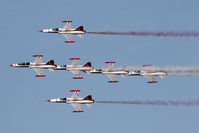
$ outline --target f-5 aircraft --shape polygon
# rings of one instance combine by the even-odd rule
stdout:
[[[61,22],[66,23],[64,27],[62,28],[57,28],[47,29],[39,30],[39,32],[52,33],[58,33],[64,35],[64,37],[68,40],[64,42],[67,43],[73,43],[75,42],[72,37],[72,35],[77,35],[81,38],[83,38],[83,34],[87,33],[86,32],[83,27],[84,26],[79,26],[78,28],[74,29],[71,28],[71,25],[72,21],[63,21]]]
[[[120,82],[116,80],[115,75],[121,75],[123,78],[130,73],[128,72],[130,71],[124,70],[111,69],[111,67],[112,67],[114,63],[115,63],[117,62],[110,61],[108,62],[104,62],[107,63],[109,68],[107,69],[102,70],[102,72],[101,73],[106,75],[106,76],[112,80],[108,81],[108,83],[115,83]]]
[[[79,74],[82,72],[86,72],[84,73],[90,74],[90,71],[94,69],[91,63],[92,62],[88,62],[84,65],[79,65],[78,62],[80,59],[81,58],[70,58],[70,60],[74,60],[73,61],[71,65],[63,65],[57,66],[56,70],[66,70],[71,72],[76,76],[72,78],[75,79],[83,79],[83,77]]]
[[[25,68],[30,68],[34,70],[36,70],[34,71],[38,74],[34,76],[37,77],[45,77],[45,76],[42,71],[41,69],[47,69],[51,72],[53,72],[56,67],[55,63],[54,65],[54,60],[50,60],[49,62],[45,63],[40,63],[42,62],[41,57],[42,59],[43,55],[33,55],[33,57],[37,57],[36,58],[34,62],[26,62],[14,64],[9,65],[12,67]]]
[[[141,76],[146,77],[149,81],[146,83],[155,83],[159,82],[155,80],[155,76],[159,76],[161,79],[166,78],[164,77],[168,74],[167,73],[166,71],[157,71],[143,70],[139,70],[137,71],[133,71],[129,72],[129,76]],[[149,67],[153,65],[148,64],[146,65],[143,65],[143,67]]]
[[[78,94],[80,91],[81,90],[70,90],[70,92],[74,92],[71,98],[59,98],[47,100],[48,102],[57,103],[66,103],[71,105],[76,109],[72,112],[83,112],[83,110],[81,110],[81,104],[85,104],[90,108],[92,107],[92,103],[94,103],[94,100],[93,100],[91,95],[89,95],[84,98],[80,98]]]

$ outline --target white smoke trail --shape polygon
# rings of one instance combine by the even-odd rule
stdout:
[[[191,72],[189,73],[194,72],[199,72],[199,66],[153,66],[139,67],[133,66],[129,66],[127,67],[123,67],[123,69],[135,71],[133,70],[143,70],[156,71],[160,71],[175,72]]]
[[[181,32],[171,32],[173,31],[167,32],[153,32],[149,31],[143,32],[131,31],[133,32],[86,32],[89,34],[94,34],[109,35],[121,35],[136,36],[148,36],[163,37],[197,37],[199,36],[199,32],[185,32],[187,31]]]
[[[102,103],[117,104],[126,104],[141,105],[149,105],[164,106],[199,106],[199,100],[182,101],[171,101],[173,100],[167,101],[163,101],[157,100],[159,101],[95,101],[95,103]]]
[[[196,73],[192,72],[190,73],[188,72],[181,72],[177,73],[176,71],[176,73],[168,72],[167,75],[174,76],[199,76],[199,72],[194,72]]]
[[[112,70],[125,70],[130,72],[133,71],[142,71],[140,70],[147,71],[163,71],[167,72],[167,75],[174,76],[199,76],[199,66],[144,66],[146,67],[140,66],[128,66],[118,67],[112,66],[114,67],[102,67],[98,68],[101,69],[105,71]]]

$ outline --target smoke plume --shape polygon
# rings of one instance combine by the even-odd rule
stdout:
[[[94,34],[109,35],[122,35],[137,36],[149,36],[164,37],[197,37],[199,36],[199,32],[171,32],[173,31],[169,32],[138,32],[132,31],[134,32],[86,32],[89,34]]]
[[[189,101],[95,101],[95,103],[105,103],[109,104],[107,103],[112,104],[125,104],[140,105],[150,105],[165,106],[199,106],[199,100],[195,101],[191,101],[193,100]]]

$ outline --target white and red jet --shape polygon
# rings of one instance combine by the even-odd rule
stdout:
[[[168,74],[167,73],[166,71],[157,71],[143,70],[137,70],[139,71],[135,71],[129,72],[129,76],[141,76],[146,77],[149,81],[146,83],[155,83],[159,82],[155,80],[155,76],[159,76],[161,79],[166,78],[164,77]],[[143,65],[143,67],[149,67],[153,65],[146,64],[148,65]]]
[[[93,100],[91,95],[89,95],[84,98],[80,98],[78,94],[80,91],[81,90],[71,90],[69,91],[74,92],[71,98],[59,98],[47,100],[48,102],[57,103],[66,103],[71,105],[76,109],[72,112],[83,112],[83,110],[81,110],[81,104],[85,104],[90,108],[92,107],[92,103],[94,103],[94,100]]]
[[[52,33],[58,33],[64,35],[64,37],[69,41],[65,41],[65,43],[73,43],[75,42],[72,37],[72,35],[77,35],[81,38],[83,38],[83,34],[87,33],[86,32],[83,27],[84,26],[80,26],[76,29],[72,29],[71,26],[72,21],[63,21],[61,22],[66,23],[64,27],[62,28],[57,28],[47,29],[39,30],[39,32]]]
[[[115,75],[121,75],[124,79],[125,76],[129,74],[129,71],[125,70],[121,70],[113,69],[110,68],[112,67],[114,63],[115,63],[117,62],[110,61],[108,62],[104,62],[107,63],[109,68],[107,69],[102,70],[102,72],[101,73],[106,75],[106,76],[112,80],[108,81],[109,83],[113,83],[120,82],[116,80]]]
[[[41,69],[47,69],[51,72],[53,72],[56,67],[55,63],[54,65],[54,60],[50,60],[49,62],[45,63],[40,63],[42,62],[41,57],[42,59],[43,55],[33,55],[33,57],[37,57],[36,58],[34,62],[26,62],[14,64],[9,65],[12,67],[25,68],[30,68],[36,71],[37,75],[34,76],[37,77],[45,77],[45,76],[42,71]]]
[[[73,61],[71,65],[63,65],[57,66],[56,70],[64,70],[64,69],[71,72],[76,76],[72,78],[75,79],[83,79],[83,77],[79,74],[82,72],[86,72],[84,73],[90,74],[90,71],[94,69],[91,63],[92,62],[88,62],[84,65],[79,65],[78,62],[80,59],[81,58],[70,58],[70,60],[74,60]]]

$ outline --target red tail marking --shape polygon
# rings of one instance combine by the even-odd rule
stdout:
[[[82,100],[89,100],[93,101],[92,96],[93,95],[89,95],[87,96]]]
[[[92,67],[91,62],[87,62],[84,66],[83,64],[83,67]]]
[[[79,31],[84,31],[84,30],[83,26],[81,26],[76,29],[74,30]]]
[[[54,60],[51,60],[45,64],[48,65],[53,65],[54,67],[55,63],[54,65]]]

